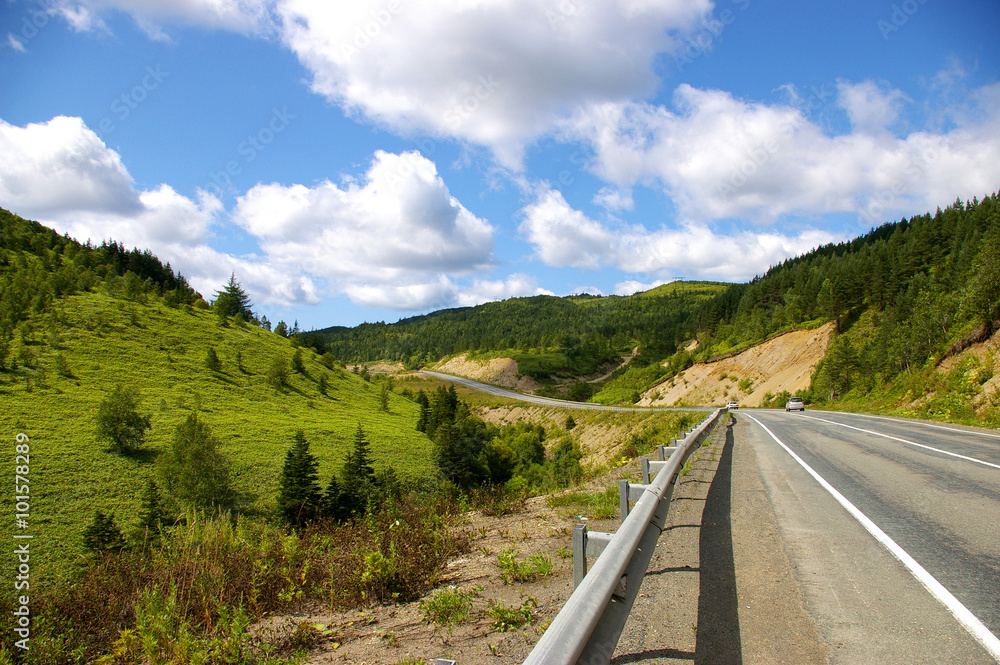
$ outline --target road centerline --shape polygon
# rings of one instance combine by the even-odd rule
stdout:
[[[839,503],[923,585],[987,651],[1000,664],[1000,640],[960,601],[909,554],[867,516],[776,436],[769,428],[756,418],[748,414],[742,414],[755,422]]]
[[[897,441],[906,444],[951,456],[990,467],[1000,469],[1000,465],[988,462],[975,458],[907,440],[902,438],[833,421],[813,416],[802,415],[801,417],[810,419],[834,425],[881,437]]]

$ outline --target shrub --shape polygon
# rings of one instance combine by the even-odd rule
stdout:
[[[221,370],[221,362],[214,348],[213,347],[209,347],[206,353],[205,365],[210,371],[217,372]]]
[[[619,510],[619,490],[617,484],[612,484],[603,491],[595,492],[569,492],[550,496],[547,501],[549,506],[553,508],[562,507],[570,507],[577,509],[586,510],[593,519],[606,519],[613,518]]]
[[[506,632],[520,628],[531,623],[535,619],[534,608],[537,608],[537,601],[529,595],[520,607],[506,607],[501,601],[491,602],[486,614],[493,620],[492,625],[494,629],[500,632]]]
[[[467,537],[450,530],[454,507],[448,502],[415,498],[351,524],[314,523],[298,537],[263,520],[223,514],[210,518],[192,510],[181,516],[176,527],[164,530],[162,544],[144,552],[139,550],[112,552],[95,559],[68,583],[42,589],[31,599],[40,619],[32,631],[32,663],[92,662],[103,655],[118,654],[103,662],[116,665],[162,662],[244,663],[238,659],[162,660],[134,658],[135,635],[144,630],[147,635],[189,632],[192,653],[201,656],[203,644],[245,646],[246,663],[266,662],[252,659],[264,645],[255,638],[245,638],[232,626],[241,610],[254,621],[265,613],[282,611],[301,599],[325,601],[336,607],[357,608],[371,602],[415,599],[437,584],[446,561],[467,548]],[[368,556],[369,579],[362,583],[366,554],[380,552],[384,558]],[[140,631],[136,618],[143,612],[147,618]],[[13,610],[0,595],[0,611]],[[172,649],[171,645],[154,641],[155,648]],[[284,648],[282,638],[270,640]],[[153,630],[158,623],[170,629]]]
[[[480,488],[473,489],[470,493],[470,502],[473,508],[479,510],[485,515],[494,516],[502,516],[522,512],[526,502],[526,493],[523,488],[509,487],[505,485],[486,485]]]
[[[217,450],[219,444],[208,425],[199,420],[196,413],[192,413],[176,430],[171,446],[162,454],[158,462],[160,473],[166,488],[174,497],[195,507],[206,508],[228,505],[233,497],[233,490],[230,483],[230,466],[227,458]]]
[[[266,380],[269,386],[277,390],[281,390],[287,386],[289,375],[288,362],[281,358],[274,358],[266,374]]]
[[[450,588],[437,591],[431,596],[420,601],[419,606],[424,613],[424,620],[428,623],[451,626],[456,625],[467,620],[470,616],[475,593],[457,588]]]
[[[109,442],[114,453],[125,454],[137,450],[145,440],[146,431],[151,428],[150,416],[141,416],[138,411],[139,394],[134,388],[117,385],[111,394],[100,403],[96,420],[96,433],[99,440]]]
[[[525,561],[517,561],[518,550],[514,549],[508,549],[501,552],[498,556],[498,563],[501,573],[501,578],[505,583],[520,582],[532,582],[551,574],[554,568],[552,561],[546,556],[538,554],[529,555]]]

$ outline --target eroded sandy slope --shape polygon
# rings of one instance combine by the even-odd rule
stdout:
[[[744,406],[758,406],[766,393],[776,394],[785,389],[791,393],[809,387],[811,374],[815,366],[824,356],[835,324],[830,323],[816,329],[790,332],[750,348],[734,356],[707,363],[698,363],[676,376],[648,390],[637,404],[644,406],[659,406],[722,405],[731,400],[737,400]]]
[[[530,392],[538,388],[538,384],[532,379],[519,374],[517,362],[511,358],[475,359],[469,359],[467,354],[463,353],[435,367],[436,371],[451,374],[510,389],[526,392]]]

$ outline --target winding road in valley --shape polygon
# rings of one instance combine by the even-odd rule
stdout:
[[[740,553],[741,543],[763,542],[787,564],[799,590],[785,598],[766,594],[753,598],[754,621],[765,623],[782,603],[800,603],[811,619],[825,655],[809,662],[882,665],[893,663],[1000,663],[1000,477],[1000,433],[986,429],[857,414],[811,411],[800,413],[753,409],[738,411],[732,432],[733,464],[724,471],[733,478],[753,476],[777,525],[776,537],[762,537],[759,523],[737,508],[744,498],[736,495],[747,481],[733,483],[731,523],[735,565],[731,593],[740,599],[740,631],[751,631],[741,605],[750,605],[755,586],[753,562]],[[650,409],[583,404],[531,396],[440,373],[426,374],[497,395],[540,405],[618,411],[645,411]],[[711,662],[743,663],[743,652],[737,643]],[[780,643],[771,656],[753,662],[784,662]],[[730,485],[717,474],[714,484]],[[736,640],[749,645],[750,633]],[[770,634],[782,634],[779,625]]]
[[[451,382],[497,396],[523,401],[542,406],[565,408],[627,412],[685,411],[711,412],[715,408],[707,407],[638,407],[608,406],[592,403],[577,402],[552,398],[543,397],[522,393],[461,377],[427,370],[420,370],[424,374],[439,379]]]

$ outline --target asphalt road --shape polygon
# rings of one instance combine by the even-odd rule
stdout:
[[[768,526],[761,527],[757,540],[782,544],[819,639],[826,647],[824,656],[795,651],[796,630],[782,610],[798,595],[787,590],[760,595],[746,552],[738,552],[733,593],[771,600],[773,608],[753,606],[753,620],[779,649],[766,662],[809,662],[858,665],[945,663],[951,665],[1000,663],[1000,432],[972,428],[856,414],[810,411],[803,413],[752,409],[737,412],[732,445],[751,447],[780,537]],[[541,405],[619,411],[676,410],[602,406],[525,395],[451,375],[424,373],[496,395]],[[762,522],[743,508],[731,517],[734,530]],[[706,654],[695,662],[744,662],[737,648],[734,655]],[[787,641],[790,648],[781,656],[781,641]],[[754,540],[744,532],[742,543]],[[762,559],[762,571],[772,568]],[[733,486],[749,485],[747,479]]]
[[[632,407],[606,406],[598,404],[571,401],[525,394],[461,377],[422,369],[422,373],[432,377],[456,383],[477,390],[498,396],[519,400],[538,405],[589,410],[598,410],[628,412],[685,411],[693,411],[710,412],[716,409],[711,407],[685,407],[681,408],[669,407]]]
[[[822,640],[830,647],[830,663],[1000,663],[1000,491],[1000,432],[862,415],[811,411],[803,413],[762,410],[739,411],[734,431],[735,445],[752,445],[793,568]]]

